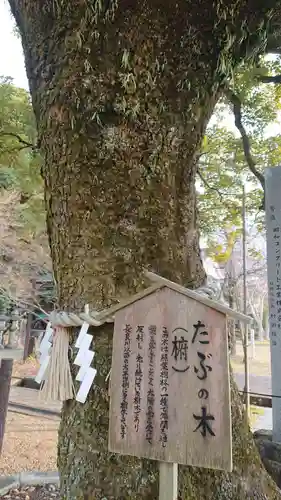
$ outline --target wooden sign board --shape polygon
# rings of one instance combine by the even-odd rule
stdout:
[[[225,315],[199,302],[167,287],[160,289],[117,312],[115,318],[110,394],[109,450],[118,453],[162,461],[232,471],[232,452],[230,398],[227,336]]]

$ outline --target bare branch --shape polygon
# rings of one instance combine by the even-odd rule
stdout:
[[[21,146],[17,146],[12,148],[7,148],[7,151],[10,153],[18,152],[23,150],[26,149],[31,148],[31,146],[25,145]]]
[[[0,291],[3,296],[5,296],[12,302],[16,305],[22,304],[24,306],[37,317],[42,320],[42,321],[47,322],[47,321],[34,311],[34,306],[36,305],[37,310],[38,309],[44,314],[48,317],[48,313],[41,307],[37,301],[32,302],[15,297],[9,293],[8,292],[5,288],[0,287]]]
[[[16,138],[22,146],[22,147],[16,149],[22,150],[20,149],[31,148],[32,150],[36,150],[38,146],[28,142],[23,139],[19,134],[11,132],[0,132],[0,136],[10,136]]]
[[[261,271],[265,271],[266,269],[266,263],[264,263],[264,264],[258,267],[254,267],[251,269],[246,271],[246,276],[248,276],[255,275]],[[242,270],[236,277],[236,281],[238,281],[243,277],[244,273]]]
[[[233,111],[235,119],[235,124],[240,133],[242,140],[244,155],[247,163],[250,170],[259,181],[262,187],[264,194],[265,192],[265,180],[263,175],[256,167],[256,163],[253,158],[251,152],[250,141],[247,134],[242,121],[242,104],[240,99],[238,95],[234,93],[234,91],[227,87],[225,89],[225,94],[233,106]],[[264,210],[265,203],[265,199],[263,199],[262,207]]]

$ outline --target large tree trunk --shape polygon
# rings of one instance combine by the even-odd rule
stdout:
[[[223,78],[239,61],[238,42],[243,36],[243,23],[249,16],[248,31],[262,30],[262,20],[266,18],[266,9],[257,13],[254,3],[240,0],[226,9],[221,2],[199,1],[139,0],[70,0],[9,0],[21,31],[34,109],[37,118],[40,144],[45,158],[43,173],[45,182],[48,228],[60,307],[76,310],[88,303],[96,309],[107,306],[143,287],[143,269],[147,268],[188,286],[199,286],[205,278],[199,253],[195,197],[196,158],[206,126],[219,95]],[[94,330],[97,375],[94,387],[84,406],[72,400],[64,405],[59,441],[59,465],[62,481],[62,492],[65,499],[156,499],[158,494],[157,463],[128,457],[117,456],[107,452],[108,412],[108,388],[105,379],[110,369],[112,338],[112,327]],[[247,426],[237,392],[233,388],[234,473],[230,474],[182,468],[180,472],[180,499],[277,499],[281,497],[261,466]],[[227,21],[232,27],[226,32]]]

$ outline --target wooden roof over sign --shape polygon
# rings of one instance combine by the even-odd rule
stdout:
[[[116,312],[141,299],[163,288],[169,288],[201,303],[224,314],[229,317],[236,319],[248,324],[252,323],[252,318],[244,314],[234,310],[228,307],[222,303],[211,299],[195,291],[173,282],[154,273],[146,271],[145,276],[153,282],[151,286],[138,293],[103,311],[102,311],[96,315],[96,319],[102,323],[107,318],[112,317]]]
[[[175,283],[154,273],[150,272],[146,272],[146,277],[150,279],[156,283],[158,282],[167,287],[197,301],[226,315],[235,319],[238,319],[245,323],[251,323],[252,319],[251,317],[228,307],[222,303],[218,301],[213,300],[195,291],[182,286]]]

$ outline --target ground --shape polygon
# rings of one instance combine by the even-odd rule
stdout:
[[[269,341],[256,341],[254,352],[251,345],[248,345],[250,382],[250,392],[266,394],[271,394],[271,376],[270,353],[270,345]],[[272,425],[272,412],[270,408],[251,406],[251,425],[254,430],[262,429],[270,429]],[[231,363],[234,373],[236,382],[241,390],[244,386],[244,355],[241,342],[237,342],[237,355],[231,358]]]
[[[255,348],[254,357],[252,357],[252,346],[249,344],[248,348],[250,373],[254,375],[263,376],[271,376],[270,357],[270,346],[269,341],[265,341],[261,342],[257,341],[255,343]],[[232,357],[231,360],[232,367],[234,372],[239,373],[244,373],[244,357],[243,350],[241,342],[237,342],[237,352],[236,356]]]
[[[12,490],[3,497],[3,499],[16,500],[55,500],[60,498],[59,492],[56,486],[52,485],[47,485],[40,487],[25,487],[19,490],[15,489]]]
[[[34,377],[38,371],[39,365],[38,361],[34,357],[30,356],[25,362],[21,361],[18,361],[14,362],[13,367],[13,371],[12,376],[14,380],[14,382],[16,378],[22,379],[20,378],[27,377]]]
[[[39,413],[38,416],[23,415],[9,410],[6,426],[3,449],[0,464],[0,475],[8,475],[23,471],[51,471],[57,469],[56,462],[57,434],[59,422],[58,418],[43,416]]]
[[[37,470],[44,471],[57,470],[56,461],[57,434],[59,423],[59,417],[39,414],[28,415],[19,409],[10,407],[8,413],[3,447],[0,464],[0,475],[9,475],[17,472]],[[13,377],[21,378],[27,376],[34,376],[37,369],[37,363],[33,358],[24,363],[20,362],[14,362]],[[14,383],[18,380],[13,378],[12,382]]]

